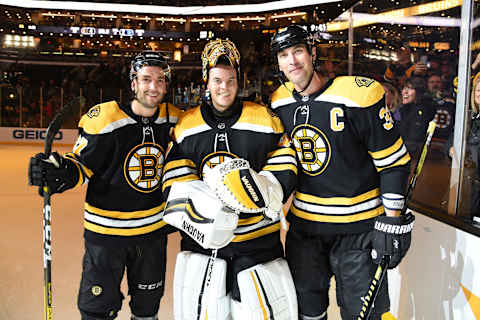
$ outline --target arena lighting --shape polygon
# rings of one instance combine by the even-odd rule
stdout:
[[[165,17],[162,17],[154,19],[157,21],[166,22],[176,22],[185,23],[186,21],[186,19],[180,18],[171,18]]]
[[[366,20],[353,20],[353,26],[354,28],[376,23],[377,20],[384,21],[389,20],[385,23],[393,23],[397,24],[397,19],[418,15],[422,15],[446,10],[462,5],[462,0],[440,0],[442,1],[437,1],[414,6],[380,13],[375,15],[370,15],[370,18]],[[327,23],[327,28],[329,32],[336,31],[345,30],[349,28],[349,21],[336,21]],[[338,18],[343,20],[342,16],[345,17],[343,14]]]
[[[40,14],[43,16],[58,17],[72,17],[76,16],[71,14],[65,13],[52,13],[48,12],[50,13],[44,13]]]
[[[298,16],[306,15],[306,12],[297,12],[299,13],[294,13],[282,14],[272,15],[271,18],[273,19],[284,18]]]
[[[98,14],[82,14],[81,16],[87,17],[98,18],[117,18],[117,16],[115,15]]]
[[[408,25],[434,26],[445,27],[460,27],[460,19],[456,18],[435,17],[425,16],[421,16],[399,17],[394,19],[393,21],[391,17],[384,16],[380,16],[373,14],[353,13],[353,20],[369,21],[369,24],[378,23],[382,23]]]
[[[224,20],[224,18],[192,18],[191,21],[192,22],[198,23],[209,22],[223,22]]]
[[[64,1],[32,0],[25,0],[21,1],[15,0],[0,0],[0,5],[27,8],[34,8],[62,10],[113,12],[122,12],[152,14],[171,15],[199,15],[230,14],[260,12],[265,12],[306,6],[321,5],[319,4],[342,2],[339,0],[286,0],[274,1],[258,4],[230,5],[206,6],[188,6],[184,7],[166,6],[145,5],[114,3],[107,3]]]
[[[262,21],[266,19],[265,17],[258,16],[254,17],[250,17],[249,16],[245,17],[234,17],[229,20],[234,21],[258,21],[262,20]]]

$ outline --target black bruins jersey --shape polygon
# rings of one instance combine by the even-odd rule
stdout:
[[[371,230],[374,218],[384,212],[384,206],[391,209],[402,207],[409,170],[410,157],[394,123],[391,115],[385,105],[384,91],[380,83],[364,77],[344,76],[329,80],[321,90],[311,96],[303,97],[293,91],[292,82],[280,87],[272,95],[271,107],[278,114],[291,138],[297,155],[299,172],[296,193],[287,218],[297,228],[314,233],[355,233]]]
[[[214,166],[228,159],[237,158],[243,158],[248,160],[252,169],[258,172],[262,170],[268,170],[276,177],[281,184],[284,192],[284,196],[288,198],[293,190],[296,177],[296,163],[295,154],[290,145],[290,141],[284,134],[284,129],[279,118],[266,107],[253,103],[236,101],[230,108],[235,110],[231,116],[226,118],[215,117],[211,106],[204,103],[200,106],[185,112],[174,129],[172,148],[167,154],[167,162],[164,168],[163,179],[163,187],[167,195],[172,183],[178,181],[189,181],[201,179]],[[278,241],[280,225],[279,220],[273,220],[265,219],[261,213],[255,214],[241,213],[233,241],[225,248],[232,248],[235,244],[249,242],[254,247],[271,247],[271,241]],[[260,237],[272,234],[272,238],[265,239]],[[259,242],[253,243],[257,238]]]
[[[84,216],[85,239],[103,244],[117,245],[123,241],[129,243],[146,239],[167,231],[166,224],[162,218],[165,203],[162,196],[161,185],[161,175],[165,159],[165,151],[170,139],[169,131],[176,123],[181,111],[172,105],[163,103],[152,118],[146,118],[134,114],[129,107],[120,107],[114,100],[92,107],[79,121],[79,135],[72,152],[65,155],[77,164],[80,174],[79,185],[88,180]]]

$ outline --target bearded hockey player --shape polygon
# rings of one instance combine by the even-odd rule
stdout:
[[[296,160],[279,118],[263,106],[248,102],[243,102],[237,97],[238,90],[240,55],[232,41],[219,39],[208,42],[202,53],[203,77],[209,91],[209,99],[196,108],[187,111],[174,129],[172,147],[167,154],[167,163],[164,168],[163,187],[168,197],[164,220],[182,230],[181,252],[177,258],[174,279],[174,312],[176,320],[207,319],[211,320],[277,319],[291,320],[297,318],[297,303],[292,279],[286,262],[283,258],[283,250],[279,234],[282,203],[292,192],[296,176]]]
[[[271,40],[271,49],[282,77],[289,81],[283,83],[272,95],[271,107],[279,115],[296,149],[298,164],[298,182],[293,202],[287,217],[290,225],[286,241],[286,255],[294,280],[298,298],[300,319],[311,320],[327,319],[328,295],[331,277],[335,276],[338,302],[343,320],[356,319],[377,266],[384,255],[390,255],[390,269],[399,264],[409,247],[414,217],[410,214],[399,216],[404,204],[404,197],[409,171],[410,157],[385,105],[384,90],[378,82],[367,78],[355,76],[342,76],[326,81],[315,72],[316,49],[313,44],[309,33],[300,26],[292,25],[276,33]],[[389,310],[389,298],[385,280],[376,301],[372,319],[380,319],[382,314]]]
[[[44,153],[38,154],[30,160],[29,175],[29,184],[39,186],[47,185],[55,194],[88,182],[84,216],[84,226],[85,250],[82,276],[78,298],[78,306],[83,320],[115,319],[124,297],[120,290],[121,280],[126,269],[133,320],[155,320],[164,290],[166,259],[167,230],[174,230],[161,219],[165,203],[161,189],[161,174],[164,163],[165,151],[169,141],[169,131],[177,121],[181,110],[162,101],[167,91],[167,85],[171,77],[170,69],[164,57],[157,52],[147,51],[136,56],[131,63],[130,78],[134,99],[127,105],[120,105],[115,101],[105,102],[91,108],[79,121],[79,135],[71,153],[61,156],[56,152],[47,160]]]

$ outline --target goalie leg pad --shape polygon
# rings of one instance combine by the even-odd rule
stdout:
[[[164,221],[169,224],[183,231],[205,249],[216,249],[221,248],[229,244],[234,237],[234,232],[238,223],[238,215],[233,211],[224,206],[222,202],[218,199],[210,188],[202,181],[190,181],[188,182],[174,182],[171,187],[164,213]]]
[[[227,264],[225,260],[218,258],[215,259],[212,270],[211,275],[208,275],[209,267],[209,256],[188,251],[182,251],[177,256],[174,277],[174,316],[175,320],[190,320],[194,319],[205,320],[227,320],[231,319],[230,310],[230,295],[226,295],[226,280]],[[208,287],[206,284],[208,276],[211,276]]]
[[[255,266],[242,271],[238,274],[237,279],[241,297],[241,303],[232,299],[232,314],[234,320],[241,320],[245,319],[256,320],[270,319],[283,320],[287,320],[298,319],[298,310],[296,293],[293,281],[287,262],[281,257],[267,263],[255,265]]]

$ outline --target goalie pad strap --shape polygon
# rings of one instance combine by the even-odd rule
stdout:
[[[241,298],[241,303],[232,299],[232,314],[234,320],[241,319],[250,319],[255,320],[268,319],[285,320],[298,319],[297,300],[295,288],[287,262],[282,258],[279,258],[263,264],[258,264],[252,267],[242,271],[237,275],[237,279]]]
[[[174,316],[175,320],[201,320],[205,319],[214,320],[228,320],[230,315],[230,297],[226,293],[226,279],[227,265],[225,260],[217,258],[214,261],[210,281],[208,287],[206,284],[209,268],[209,263],[212,263],[209,257],[205,255],[188,251],[183,251],[178,254],[175,266],[174,281]]]

